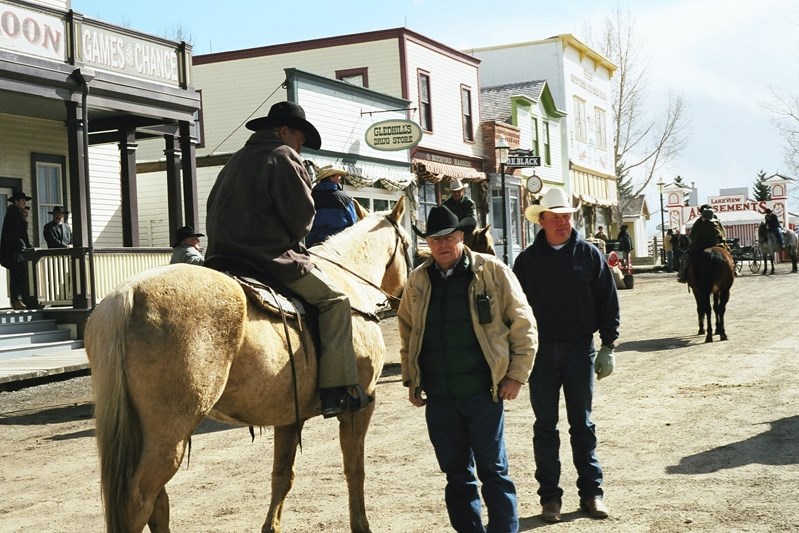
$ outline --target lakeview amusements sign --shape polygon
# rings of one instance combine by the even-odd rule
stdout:
[[[410,120],[401,120],[397,119],[378,122],[374,124],[365,131],[365,140],[368,146],[374,149],[384,151],[398,151],[412,148],[419,144],[422,138],[423,132],[420,126],[416,123]]]

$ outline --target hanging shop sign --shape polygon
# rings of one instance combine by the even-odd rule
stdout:
[[[416,123],[410,120],[401,120],[397,119],[378,122],[374,124],[366,130],[365,139],[367,145],[374,149],[384,151],[398,151],[412,148],[419,144],[422,138],[423,132],[420,126]]]

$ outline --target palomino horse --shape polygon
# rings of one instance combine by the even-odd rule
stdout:
[[[284,324],[280,317],[267,314],[249,302],[239,284],[223,273],[190,265],[170,265],[150,270],[121,284],[97,306],[88,323],[85,338],[94,388],[97,442],[101,465],[101,482],[107,531],[114,533],[141,532],[145,525],[158,532],[169,531],[169,502],[165,486],[179,468],[191,435],[206,416],[231,424],[275,427],[271,501],[262,531],[279,531],[284,500],[293,483],[296,450],[304,421],[319,414],[317,363],[313,347],[308,329]],[[318,266],[349,296],[354,309],[373,311],[387,297],[396,300],[408,276],[410,236],[399,225],[406,204],[401,200],[390,213],[373,214],[314,248]],[[365,409],[339,416],[339,436],[348,491],[351,531],[370,532],[364,501],[364,441],[375,403]],[[357,314],[353,315],[353,336],[361,387],[372,396],[384,361],[385,347],[379,325]]]
[[[718,246],[691,253],[690,262],[687,271],[687,282],[694,295],[696,303],[699,327],[698,334],[705,334],[704,322],[707,321],[707,330],[705,342],[712,342],[713,328],[711,321],[711,306],[710,302],[711,294],[713,300],[712,309],[715,315],[715,321],[716,333],[720,336],[720,340],[727,340],[724,322],[724,316],[734,278],[734,262],[732,256],[726,248]]]
[[[758,229],[758,242],[764,262],[763,276],[767,274],[769,261],[771,262],[771,269],[770,274],[774,274],[774,254],[781,251],[777,240],[777,236],[769,231],[765,223],[761,222]],[[785,245],[785,249],[789,254],[792,264],[792,273],[797,273],[797,260],[799,257],[799,238],[796,233],[789,229],[783,229],[783,241]]]

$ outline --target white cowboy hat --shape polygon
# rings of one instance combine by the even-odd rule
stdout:
[[[529,221],[537,223],[541,213],[547,211],[555,213],[573,213],[578,209],[571,206],[567,194],[563,189],[553,188],[548,191],[542,198],[539,204],[532,205],[526,208],[525,212],[525,216]]]
[[[460,179],[454,179],[450,181],[450,191],[458,191],[463,189],[466,188],[466,184],[465,186]]]
[[[331,165],[327,165],[320,168],[317,173],[316,177],[314,181],[316,182],[334,176],[345,176],[349,174],[349,172],[342,168]]]

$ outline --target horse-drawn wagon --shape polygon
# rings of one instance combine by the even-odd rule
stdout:
[[[738,238],[726,240],[728,246],[735,265],[735,271],[736,275],[740,274],[743,268],[743,264],[747,262],[749,270],[753,273],[759,272],[763,259],[762,255],[758,246],[741,246]]]

